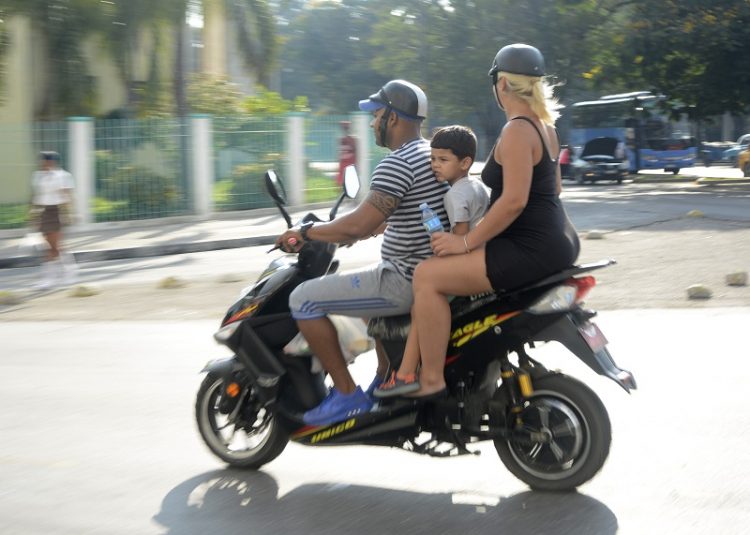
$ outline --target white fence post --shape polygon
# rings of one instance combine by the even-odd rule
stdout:
[[[210,216],[214,209],[213,196],[214,171],[213,158],[212,117],[206,114],[192,114],[191,119],[192,175],[193,208],[196,214],[205,217]]]
[[[369,191],[371,167],[370,154],[370,145],[372,133],[369,124],[371,121],[371,114],[364,112],[353,112],[352,117],[353,133],[355,137],[357,146],[357,169],[361,187],[359,197],[365,197]]]
[[[304,204],[305,196],[305,158],[304,141],[305,137],[304,128],[304,120],[305,118],[303,113],[290,113],[287,117],[287,174],[288,181],[286,185],[289,197],[288,202],[290,206],[298,206]]]
[[[92,205],[95,194],[95,156],[94,133],[94,120],[89,117],[69,117],[68,122],[69,156],[69,171],[72,175],[75,183],[74,197],[75,213],[78,219],[77,226],[84,227],[93,223]]]

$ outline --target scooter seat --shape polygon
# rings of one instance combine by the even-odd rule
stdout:
[[[402,315],[373,318],[369,320],[367,330],[369,336],[382,340],[405,340],[410,329],[411,319],[411,314],[406,314]],[[454,297],[450,303],[452,318],[458,317],[475,309],[496,298],[495,293],[489,292],[473,296],[461,297]]]
[[[492,292],[471,296],[453,298],[450,304],[452,318],[460,317],[496,299],[509,302],[517,300],[527,292],[543,289],[574,276],[609,266],[615,264],[613,260],[608,259],[597,262],[573,266],[552,275],[504,293],[496,294]],[[367,329],[368,335],[377,339],[394,341],[405,340],[410,329],[411,317],[409,313],[404,315],[374,318],[370,319]]]
[[[368,323],[367,328],[367,332],[372,338],[389,341],[405,340],[410,329],[411,319],[410,313],[405,315],[371,318]]]

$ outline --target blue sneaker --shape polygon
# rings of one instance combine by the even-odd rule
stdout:
[[[357,386],[356,390],[350,394],[343,394],[333,387],[329,394],[319,406],[304,413],[303,420],[305,424],[319,426],[331,424],[370,410],[373,404],[372,400]]]

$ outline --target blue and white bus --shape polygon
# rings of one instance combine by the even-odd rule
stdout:
[[[570,144],[575,147],[582,147],[587,142],[598,137],[614,137],[623,143],[626,150],[630,173],[635,173],[642,169],[663,169],[677,174],[681,168],[694,166],[698,151],[695,138],[690,135],[690,126],[685,117],[676,120],[670,119],[669,115],[660,109],[659,104],[665,98],[646,91],[603,96],[597,100],[573,103],[568,109],[570,116]]]

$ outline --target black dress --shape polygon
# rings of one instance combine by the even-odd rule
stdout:
[[[539,163],[533,167],[531,183],[527,206],[508,228],[486,243],[485,256],[487,276],[497,293],[514,289],[557,272],[572,265],[577,259],[580,249],[580,243],[575,229],[567,216],[557,193],[556,160],[551,158],[537,126],[528,117],[515,117],[533,124],[542,141],[543,154]],[[481,174],[482,181],[491,189],[490,201],[491,205],[501,196],[503,188],[503,170],[501,165],[494,160],[494,147]]]

